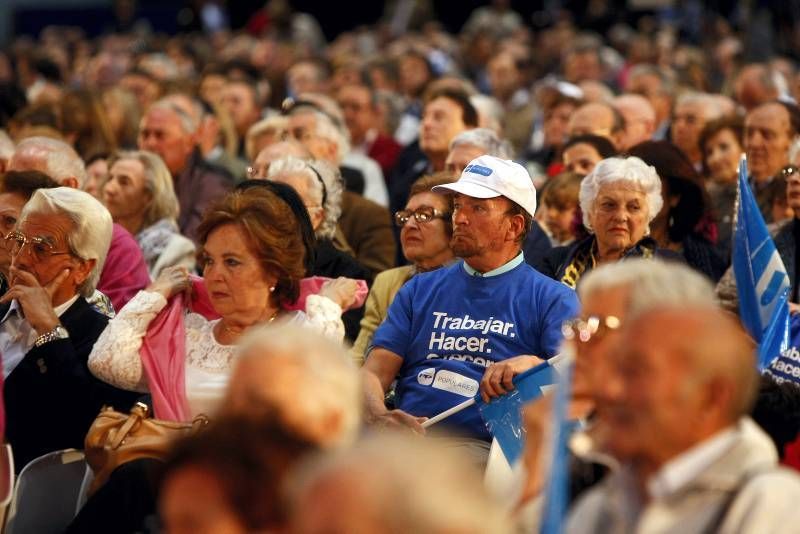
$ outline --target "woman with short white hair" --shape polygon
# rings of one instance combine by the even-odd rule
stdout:
[[[288,184],[297,191],[307,209],[316,237],[312,275],[333,278],[343,277],[372,281],[371,273],[352,256],[336,248],[333,241],[341,211],[341,201],[344,188],[338,169],[332,165],[320,160],[310,161],[292,156],[288,156],[270,163],[266,180]],[[349,341],[353,342],[358,335],[360,322],[363,315],[363,307],[344,312],[342,318]]]
[[[116,223],[122,226],[134,236],[142,251],[151,278],[156,279],[163,269],[173,266],[184,266],[191,270],[195,265],[195,248],[193,242],[180,234],[176,221],[179,211],[179,205],[174,190],[171,174],[159,156],[149,151],[119,151],[109,159],[109,178],[102,188],[102,199]]]
[[[659,249],[656,242],[650,236],[650,224],[662,208],[661,181],[654,168],[636,157],[608,158],[598,163],[592,172],[583,179],[580,189],[579,200],[584,225],[590,233],[588,237],[572,245],[552,249],[536,267],[541,272],[575,289],[582,276],[597,266],[630,257],[651,258],[655,256],[678,257],[673,253]]]

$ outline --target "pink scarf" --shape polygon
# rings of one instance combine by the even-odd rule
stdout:
[[[184,322],[184,310],[188,310],[203,316],[208,320],[219,319],[218,315],[212,306],[202,278],[192,275],[192,297],[187,306],[185,295],[181,293],[172,297],[165,308],[153,319],[148,327],[140,352],[143,369],[149,386],[155,416],[160,419],[181,422],[189,421],[191,416],[186,395],[185,382],[186,334]],[[318,293],[327,278],[319,277],[313,277],[300,280],[300,296],[294,304],[284,307],[288,310],[304,310],[307,296]],[[356,294],[356,301],[350,308],[360,307],[366,298],[368,289],[365,281],[359,279]]]

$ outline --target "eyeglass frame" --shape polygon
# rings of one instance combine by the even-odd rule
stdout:
[[[393,214],[393,218],[396,225],[400,228],[404,227],[411,219],[413,217],[418,224],[426,224],[437,218],[445,220],[452,216],[452,213],[439,210],[435,208],[427,206],[422,206],[414,210],[399,210]],[[430,210],[431,212],[430,219],[424,220],[420,220],[420,217],[426,214],[421,210]],[[404,220],[400,219],[404,216],[401,214],[406,214]]]
[[[72,250],[62,251],[53,251],[53,245],[44,238],[40,236],[29,237],[17,230],[13,230],[4,236],[3,240],[6,243],[13,240],[9,252],[12,256],[16,256],[21,253],[23,248],[27,245],[30,255],[31,253],[36,261],[43,261],[53,256],[62,255],[69,255],[76,256]],[[36,252],[32,245],[44,245],[49,247],[45,257],[40,254]],[[14,253],[13,248],[17,245],[20,247]],[[19,245],[20,241],[23,244]]]
[[[800,167],[791,164],[783,167],[780,172],[782,177],[789,182],[790,179],[795,180],[800,180]],[[795,178],[790,178],[795,175],[798,176]]]
[[[622,326],[622,322],[618,317],[611,315],[601,317],[593,315],[586,318],[576,318],[562,322],[561,330],[563,337],[567,340],[575,340],[584,343],[588,343],[593,337],[597,339],[598,334],[602,336],[609,330],[614,331],[619,330]]]

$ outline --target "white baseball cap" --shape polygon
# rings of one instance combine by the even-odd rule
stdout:
[[[451,191],[475,198],[485,199],[503,196],[519,205],[533,217],[536,210],[536,191],[530,176],[524,167],[510,160],[504,160],[493,156],[483,155],[471,161],[465,168],[457,182],[435,186],[432,190],[440,193]]]

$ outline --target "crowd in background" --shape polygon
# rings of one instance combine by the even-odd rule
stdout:
[[[584,10],[552,8],[528,20],[502,0],[475,9],[457,34],[444,30],[427,2],[388,2],[382,20],[326,39],[325,23],[281,0],[270,0],[239,29],[229,29],[224,2],[198,2],[199,31],[164,36],[131,11],[104,34],[90,38],[78,27],[49,26],[37,36],[17,36],[0,54],[0,338],[5,384],[5,437],[14,451],[17,471],[48,451],[83,447],[85,436],[103,405],[126,413],[136,400],[146,402],[158,418],[182,423],[207,414],[210,427],[176,444],[167,457],[139,459],[117,468],[78,513],[67,532],[531,532],[540,525],[548,469],[549,398],[525,409],[525,451],[505,482],[492,485],[491,437],[474,406],[427,429],[430,418],[475,394],[487,401],[513,390],[512,378],[562,353],[562,343],[574,344],[575,361],[570,412],[590,445],[571,443],[569,532],[792,532],[800,488],[800,464],[800,366],[755,373],[754,344],[737,320],[739,301],[732,262],[740,155],[746,154],[747,179],[789,277],[791,312],[800,311],[800,28],[797,2],[686,3],[626,18],[614,18],[613,2],[588,2]]]

